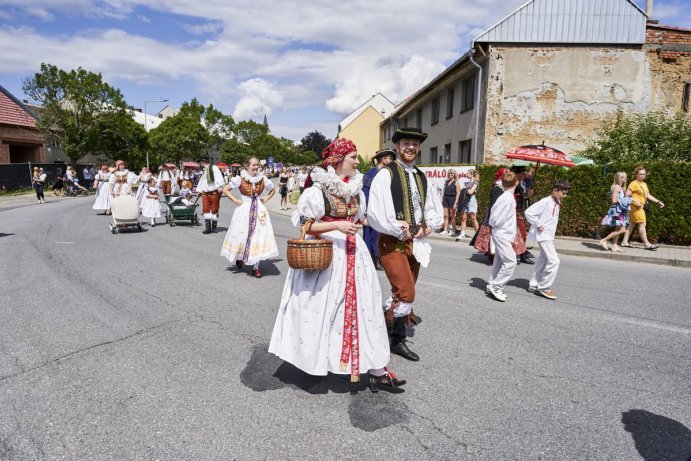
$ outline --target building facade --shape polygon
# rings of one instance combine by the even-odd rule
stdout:
[[[0,163],[18,163],[33,162],[37,163],[46,162],[46,149],[44,136],[36,127],[36,115],[4,88],[0,85]]]
[[[584,148],[604,121],[610,119],[620,110],[626,113],[644,113],[655,109],[672,113],[682,110],[688,112],[691,75],[691,30],[657,25],[630,0],[533,0],[476,38],[472,49],[431,82],[398,107],[389,119],[382,122],[381,131],[386,146],[390,146],[390,138],[396,126],[417,126],[429,133],[420,159],[420,163],[503,163],[505,153],[520,145],[545,143],[568,153],[574,153]]]
[[[358,152],[365,160],[369,160],[380,149],[381,143],[379,127],[381,123],[387,115],[392,113],[395,105],[380,93],[374,95],[339,123],[338,137],[350,139],[357,146]]]

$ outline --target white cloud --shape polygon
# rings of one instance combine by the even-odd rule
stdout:
[[[243,95],[236,105],[233,116],[236,120],[244,120],[263,117],[266,113],[267,116],[272,114],[274,110],[281,107],[283,103],[283,96],[273,88],[271,84],[259,78],[255,78],[242,82],[238,87]]]

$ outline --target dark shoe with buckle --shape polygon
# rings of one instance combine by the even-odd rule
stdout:
[[[244,265],[244,262],[241,260],[236,260],[235,264],[238,269],[242,269]]]
[[[253,276],[257,278],[261,278],[262,276],[262,275],[259,269],[253,269],[252,272]]]
[[[520,256],[519,261],[521,263],[531,265],[535,264],[534,260],[531,259],[529,255],[524,254]]]
[[[390,348],[391,353],[398,355],[408,360],[413,361],[419,361],[419,356],[414,352],[409,349],[405,341],[399,341],[399,342],[392,344]]]
[[[397,378],[395,374],[386,369],[385,374],[381,376],[375,376],[369,373],[369,386],[372,393],[377,393],[381,389],[391,392],[399,393],[404,391],[398,387],[405,385],[407,381]]]

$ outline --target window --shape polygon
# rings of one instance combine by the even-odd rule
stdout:
[[[473,76],[463,80],[462,85],[461,110],[463,112],[471,109],[474,107],[475,85],[475,74]]]
[[[406,116],[403,120],[403,125],[401,126],[405,127],[409,127],[408,122],[408,117]]]
[[[448,89],[447,94],[446,116],[447,119],[451,118],[453,115],[454,92],[454,87]]]
[[[416,110],[416,127],[421,129],[422,127],[422,110],[421,108]]]
[[[459,163],[467,164],[471,163],[471,140],[459,141]]]
[[[439,122],[440,100],[440,96],[438,96],[432,100],[432,106],[431,125],[435,125]]]
[[[684,88],[682,100],[682,105],[681,109],[685,112],[689,113],[689,101],[691,97],[691,83],[686,82],[688,83],[685,83]]]
[[[444,145],[443,154],[443,163],[447,164],[451,163],[451,145],[450,143]]]
[[[429,163],[432,164],[438,163],[437,154],[438,156],[438,151],[437,147],[432,147],[431,149],[430,147],[430,152]]]

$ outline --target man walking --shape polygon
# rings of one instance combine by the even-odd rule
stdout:
[[[374,178],[381,168],[388,166],[396,157],[395,151],[389,149],[385,149],[377,152],[372,160],[373,166],[363,176],[362,185],[362,190],[365,196],[366,201],[369,202],[369,195],[372,182]],[[384,270],[379,260],[378,242],[378,232],[370,226],[363,226],[363,237],[371,256],[377,270]]]
[[[525,166],[517,165],[510,167],[510,169],[516,176],[517,183],[514,193],[516,204],[516,215],[518,230],[521,234],[522,240],[526,241],[527,233],[525,223],[525,219],[523,215],[524,210],[529,206],[532,195],[532,190],[527,186],[525,181],[527,170]],[[518,255],[518,260],[520,263],[532,265],[534,262],[532,255],[527,249],[524,253]]]
[[[216,231],[220,204],[220,195],[225,185],[224,179],[222,173],[219,168],[211,163],[208,157],[205,157],[200,160],[200,165],[203,170],[196,188],[196,190],[202,194],[202,203],[205,222],[205,230],[201,233],[206,234]]]
[[[409,323],[413,323],[412,306],[415,299],[415,286],[421,265],[426,268],[430,260],[431,248],[425,237],[443,225],[443,211],[440,199],[427,182],[425,174],[415,167],[415,162],[420,152],[420,145],[428,136],[417,128],[397,129],[392,138],[398,158],[377,173],[371,185],[368,204],[368,224],[379,232],[378,247],[380,261],[391,284],[392,295],[386,303],[387,326],[390,330],[390,342],[391,352],[412,361],[420,360],[418,354],[410,350],[406,343],[406,328]]]

